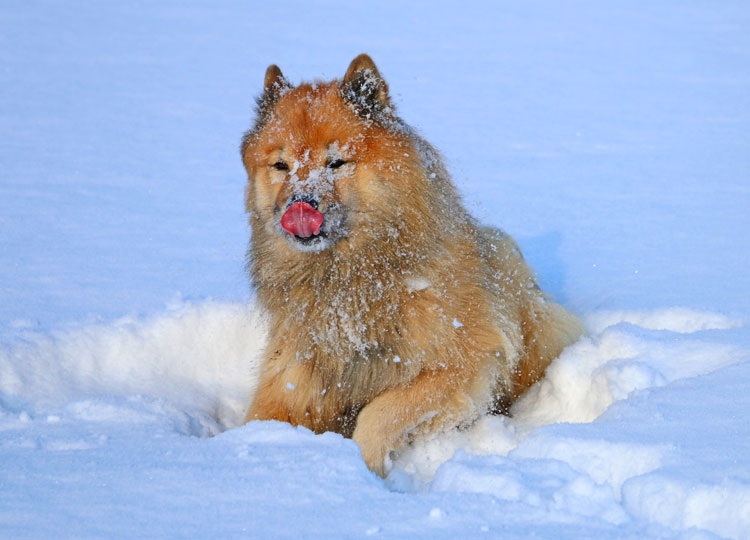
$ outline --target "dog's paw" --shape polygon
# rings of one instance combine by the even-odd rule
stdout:
[[[386,463],[389,459],[390,452],[393,448],[392,440],[392,434],[387,431],[376,416],[367,414],[366,408],[360,414],[352,438],[359,446],[364,460],[369,469],[379,476],[384,478],[386,471]]]
[[[386,459],[387,449],[381,446],[373,445],[363,445],[362,443],[358,442],[364,460],[369,469],[380,477],[384,477],[386,468],[385,463]]]

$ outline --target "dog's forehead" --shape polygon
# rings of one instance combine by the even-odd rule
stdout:
[[[347,147],[353,147],[356,141],[362,139],[367,129],[352,110],[350,105],[343,100],[338,84],[334,81],[330,83],[307,83],[289,91],[280,99],[273,117],[266,130],[269,140],[274,140],[278,145],[296,153],[301,153],[331,149],[341,151]]]

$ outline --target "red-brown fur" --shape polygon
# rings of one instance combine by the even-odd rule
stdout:
[[[255,126],[243,140],[242,155],[248,174],[247,203],[252,231],[249,259],[251,275],[260,305],[268,312],[271,328],[262,374],[246,420],[282,420],[320,432],[332,430],[354,438],[369,468],[383,476],[390,451],[400,449],[410,437],[468,423],[487,411],[501,411],[542,376],[549,362],[581,334],[578,319],[544,297],[513,240],[498,230],[480,227],[465,211],[437,152],[396,116],[385,83],[371,59],[362,54],[352,62],[343,80],[291,87],[276,66],[269,66]],[[307,248],[278,225],[291,197],[302,194],[313,195],[327,221],[329,237]],[[335,157],[347,163],[333,171],[330,165]],[[277,170],[282,161],[290,170]]]

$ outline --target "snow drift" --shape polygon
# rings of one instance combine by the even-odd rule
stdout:
[[[716,333],[739,326],[739,322],[716,314],[673,308],[646,313],[593,313],[588,317],[590,334],[569,348],[550,367],[546,376],[514,405],[511,416],[486,416],[465,430],[453,430],[427,440],[419,440],[396,458],[386,486],[396,492],[484,494],[508,505],[508,511],[553,522],[583,523],[592,519],[615,527],[632,526],[634,521],[652,522],[677,530],[696,527],[739,538],[749,533],[746,509],[750,508],[750,486],[736,480],[707,481],[700,475],[684,475],[701,457],[707,441],[665,436],[663,419],[671,417],[673,433],[702,421],[700,411],[684,411],[684,396],[672,384],[715,372],[728,376],[725,368],[750,360],[747,350],[721,342]],[[215,302],[174,306],[164,314],[146,319],[125,318],[112,323],[75,327],[49,335],[31,333],[0,353],[0,391],[5,447],[32,448],[41,453],[99,450],[109,444],[110,435],[70,435],[60,425],[93,423],[118,425],[146,441],[172,433],[181,436],[215,437],[223,443],[231,430],[246,434],[252,441],[281,441],[280,453],[293,460],[299,444],[310,437],[305,430],[281,429],[263,424],[238,428],[252,395],[265,336],[263,318],[247,306]],[[334,435],[327,468],[364,468],[355,444]],[[664,405],[656,417],[643,418],[644,410],[627,411],[632,402],[653,391],[651,401],[660,399],[659,387],[667,389]],[[266,448],[255,456],[248,447],[237,455],[265,468]],[[740,401],[729,406],[728,414],[748,415]],[[303,470],[291,474],[287,481],[305,484]],[[150,451],[137,451],[145,462],[151,462]],[[625,413],[613,406],[623,402]]]

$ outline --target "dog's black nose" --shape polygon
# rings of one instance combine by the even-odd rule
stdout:
[[[308,195],[294,195],[288,200],[287,208],[293,204],[299,202],[303,202],[308,204],[316,210],[318,209],[318,201],[312,197]]]

